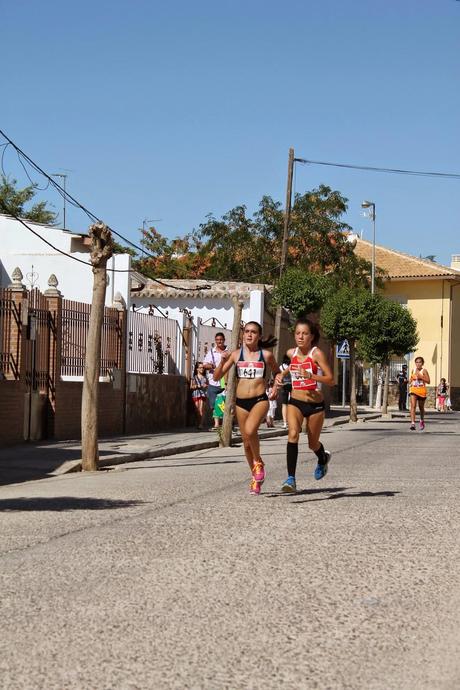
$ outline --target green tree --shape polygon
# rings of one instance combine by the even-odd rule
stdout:
[[[27,211],[26,206],[32,200],[36,193],[37,184],[32,184],[22,189],[17,189],[17,179],[10,179],[2,174],[0,185],[0,212],[10,215],[17,216],[35,222],[51,225],[56,223],[57,214],[47,208],[47,202],[42,201],[34,203]]]
[[[198,278],[202,276],[208,264],[205,257],[201,257],[199,252],[200,246],[191,235],[171,240],[163,236],[152,226],[144,231],[141,243],[150,256],[141,257],[133,262],[133,267],[148,277],[157,278]]]
[[[272,294],[273,302],[276,305],[282,306],[292,312],[296,318],[320,311],[323,305],[327,299],[333,288],[332,283],[329,277],[319,273],[308,272],[299,268],[288,268],[275,287]]]
[[[140,259],[136,268],[153,277],[199,277],[217,280],[235,280],[268,283],[276,282],[280,269],[284,214],[281,204],[264,195],[257,211],[251,217],[244,205],[236,206],[219,219],[211,215],[194,231],[181,239],[169,240],[152,227],[145,231],[142,243],[154,258]],[[295,267],[311,273],[328,275],[329,279],[335,286],[346,285],[360,286],[369,284],[370,264],[355,255],[353,244],[348,241],[346,233],[351,228],[340,219],[347,209],[347,201],[339,192],[322,185],[316,189],[295,196],[291,217],[290,230],[286,268]]]
[[[349,344],[350,358],[350,421],[357,422],[356,382],[355,362],[356,358],[356,344],[367,332],[368,324],[373,322],[374,309],[375,309],[374,297],[366,288],[357,288],[344,287],[332,293],[321,310],[321,327],[324,334],[332,341],[336,343],[343,339],[347,339]]]
[[[360,340],[359,347],[360,355],[371,364],[379,364],[383,367],[385,378],[382,413],[387,414],[389,379],[389,363],[392,356],[402,356],[415,350],[419,340],[416,321],[407,309],[396,302],[386,299],[381,294],[375,294],[373,300],[372,318],[368,324],[368,328]]]
[[[129,254],[133,257],[137,257],[137,251],[133,247],[127,246],[117,242],[113,242],[113,254]]]
[[[209,265],[205,273],[206,278],[245,280],[256,280],[260,282],[275,282],[280,265],[284,218],[284,214],[280,203],[264,195],[253,218],[248,217],[246,206],[235,207],[219,220],[210,215],[194,236],[202,243],[200,254],[208,259]],[[292,208],[286,267],[296,267],[313,273],[328,274],[335,284],[344,284],[357,286],[369,284],[370,264],[356,256],[353,245],[347,238],[347,232],[352,228],[340,219],[347,209],[347,200],[339,192],[321,184],[317,189],[296,195]]]
[[[274,236],[278,230],[278,224],[268,219],[264,205],[268,198],[264,198],[258,214],[252,219],[247,216],[245,205],[238,206],[229,211],[219,220],[210,214],[205,223],[201,224],[199,230],[195,235],[196,242],[200,247],[199,254],[207,264],[205,274],[206,278],[218,280],[234,280],[258,282],[273,282],[273,270],[277,267],[278,253],[275,249]]]

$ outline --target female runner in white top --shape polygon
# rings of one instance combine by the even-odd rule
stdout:
[[[260,455],[260,445],[258,435],[258,430],[262,421],[266,416],[269,405],[266,390],[266,379],[280,371],[272,353],[264,347],[273,347],[277,340],[272,338],[262,341],[262,328],[256,321],[247,322],[244,328],[242,346],[231,353],[223,352],[221,362],[214,374],[215,378],[219,378],[226,374],[232,366],[236,366],[237,385],[235,406],[237,419],[243,441],[246,458],[252,475],[250,487],[250,493],[254,495],[260,494],[261,485],[265,479],[265,467]]]

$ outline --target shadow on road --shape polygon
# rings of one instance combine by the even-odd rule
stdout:
[[[67,448],[57,445],[53,446],[39,443],[35,445],[24,444],[7,448],[0,449],[0,487],[15,483],[19,483],[48,478],[52,477],[55,470],[67,462],[81,459],[81,448]],[[102,458],[109,455],[122,455],[114,451],[101,449],[98,454]]]
[[[135,500],[115,500],[109,499],[79,498],[64,496],[65,497],[45,498],[29,498],[5,499],[0,500],[0,511],[8,512],[11,511],[54,511],[58,512],[78,510],[102,510],[126,508],[145,504],[147,502]]]
[[[378,492],[364,491],[359,492],[345,493],[336,493],[332,495],[324,497],[317,498],[313,498],[306,501],[292,501],[298,504],[308,502],[321,501],[333,499],[346,498],[357,498],[380,497],[393,497],[401,492],[397,491],[382,491]]]
[[[333,487],[331,488],[326,488],[310,489],[300,490],[294,493],[285,493],[281,492],[268,494],[263,494],[263,498],[290,498],[297,497],[303,495],[308,495],[324,493],[328,493],[343,492],[348,490],[352,487]],[[332,498],[335,496],[330,496],[327,498]]]

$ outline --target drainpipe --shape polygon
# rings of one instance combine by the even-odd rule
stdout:
[[[452,314],[453,288],[460,286],[460,281],[450,284],[449,312],[449,325],[450,329],[449,340],[449,352],[448,371],[448,375],[447,379],[450,385],[452,385],[452,361],[453,339],[453,333]]]

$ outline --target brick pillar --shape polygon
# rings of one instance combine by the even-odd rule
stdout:
[[[50,414],[47,415],[47,436],[50,437],[54,436],[54,421],[56,413],[56,392],[59,385],[61,374],[62,338],[62,293],[57,289],[58,281],[56,277],[53,273],[48,280],[48,289],[44,292],[47,302],[47,307],[49,312],[50,326],[49,369],[49,383],[48,402]]]
[[[13,303],[15,305],[19,318],[18,323],[14,317],[11,322],[11,327],[9,347],[9,352],[13,359],[12,366],[16,368],[16,371],[10,371],[6,374],[8,379],[14,379],[18,378],[23,381],[25,380],[25,359],[26,333],[28,310],[28,293],[26,287],[22,283],[23,274],[17,266],[12,273],[13,282],[9,286]]]

